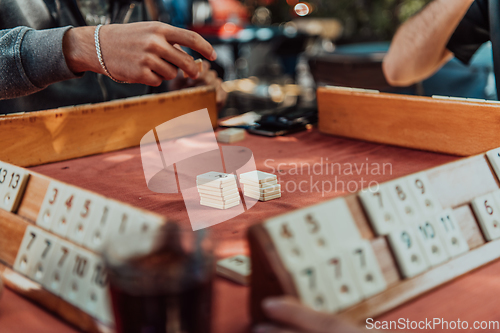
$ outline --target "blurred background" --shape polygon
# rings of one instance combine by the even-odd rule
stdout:
[[[473,59],[470,66],[466,66],[454,58],[431,78],[409,87],[393,88],[386,83],[381,70],[381,63],[394,34],[402,23],[423,8],[431,0],[206,0],[202,1],[186,0],[158,0],[158,19],[170,24],[194,30],[201,34],[214,45],[219,56],[212,65],[225,81],[224,88],[229,94],[228,103],[221,113],[221,117],[253,111],[259,112],[298,105],[314,108],[315,90],[317,86],[326,85],[344,86],[416,95],[440,95],[488,99],[496,99],[496,93],[490,44],[485,44]]]

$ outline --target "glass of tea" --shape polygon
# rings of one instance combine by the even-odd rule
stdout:
[[[121,333],[209,333],[211,325],[212,288],[214,275],[214,262],[212,245],[207,230],[192,231],[173,223],[169,223],[152,234],[123,236],[110,239],[103,253],[108,275],[116,332]]]

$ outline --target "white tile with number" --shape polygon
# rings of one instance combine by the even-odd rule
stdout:
[[[305,242],[313,249],[315,254],[326,258],[330,257],[332,252],[338,252],[337,250],[342,247],[362,239],[360,232],[344,199],[342,198],[328,201],[324,203],[296,211],[296,215],[301,221],[307,232],[304,235]]]
[[[75,201],[74,207],[68,221],[70,221],[67,233],[67,238],[79,245],[83,244],[86,235],[90,230],[93,220],[96,220],[100,218],[100,212],[98,209],[105,200],[104,197],[85,191],[81,190]]]
[[[80,308],[83,308],[85,297],[84,291],[88,289],[91,279],[90,274],[91,276],[90,262],[93,255],[90,251],[79,247],[74,247],[74,254],[68,258],[69,260],[68,266],[66,266],[67,271],[64,275],[63,282],[61,287],[60,296],[67,301]]]
[[[244,285],[248,285],[250,281],[251,273],[251,262],[249,257],[244,255],[237,255],[220,260],[217,263],[216,270],[218,275],[222,276],[236,282]]]
[[[494,240],[500,238],[500,210],[498,205],[495,200],[493,192],[474,199],[471,203],[472,207],[479,222],[480,226],[487,241]]]
[[[339,305],[339,309],[343,309],[349,307],[361,301],[363,297],[359,287],[356,283],[354,269],[351,264],[353,264],[346,254],[339,250],[332,250],[322,263],[323,266],[326,273],[326,282],[330,284]]]
[[[318,264],[306,264],[301,267],[290,271],[301,300],[306,305],[318,311],[331,312],[339,311],[340,307],[331,288],[326,283],[326,273],[323,266]]]
[[[60,239],[58,239],[53,250],[53,254],[50,258],[47,271],[43,278],[42,285],[51,292],[56,295],[60,295],[65,277],[68,273],[75,256],[76,250],[74,245],[67,241]]]
[[[46,233],[42,230],[36,227],[30,225],[26,229],[19,249],[13,266],[14,270],[22,274],[27,276],[29,274],[31,267],[34,267],[36,260],[39,256],[37,249],[39,249],[39,244],[43,245],[43,237]]]
[[[37,282],[42,284],[44,278],[47,273],[49,267],[50,261],[54,254],[54,250],[56,246],[59,241],[58,237],[53,235],[48,232],[42,232],[39,236],[39,241],[36,245],[32,259],[32,265],[28,272],[28,277]]]
[[[116,244],[116,242],[134,242],[134,246],[120,249],[126,252],[126,256],[144,255],[152,251],[156,243],[156,236],[159,229],[163,224],[164,219],[154,215],[114,201],[111,205],[111,212],[109,218],[109,226],[107,239],[109,244]]]
[[[415,174],[405,177],[405,179],[411,192],[416,200],[419,206],[420,210],[424,216],[433,216],[439,213],[442,209],[441,203],[438,200],[434,194],[429,180],[427,176],[424,172],[419,173]]]
[[[315,259],[311,254],[312,249],[306,241],[304,237],[306,233],[303,223],[300,219],[301,218],[288,213],[286,216],[282,216],[267,222],[264,225],[271,237],[283,262],[288,269],[295,269],[312,260]]]
[[[111,223],[110,216],[114,207],[113,201],[104,199],[96,202],[94,207],[93,207],[95,211],[90,224],[87,231],[84,236],[83,245],[87,248],[99,253],[103,250],[106,241],[108,237]]]
[[[8,185],[8,175],[11,168],[10,164],[0,161],[0,197],[2,197],[5,192]]]
[[[138,211],[130,206],[124,205],[114,201],[111,201],[111,205],[112,205],[109,218],[110,223],[109,228],[109,235],[113,237],[120,236],[132,235],[140,230],[138,218]]]
[[[381,191],[384,195],[386,192],[389,199],[394,205],[399,217],[401,218],[401,222],[406,224],[418,222],[421,217],[420,209],[416,200],[410,190],[404,178],[401,178],[381,185]]]
[[[83,205],[84,197],[83,199],[84,194],[83,191],[78,188],[71,186],[66,186],[61,196],[61,200],[56,207],[56,211],[51,226],[51,231],[63,237],[67,237],[68,231],[70,228],[73,221],[71,219],[73,212],[77,211],[79,207]]]
[[[37,225],[45,229],[50,230],[54,217],[56,213],[58,204],[63,201],[64,191],[67,187],[63,184],[55,181],[51,181],[45,194],[45,196],[39,211],[36,222]]]
[[[448,209],[435,216],[435,224],[440,231],[438,233],[442,239],[443,244],[451,257],[455,257],[460,255],[469,251],[469,246],[461,230],[459,225],[454,217],[451,209]]]
[[[17,209],[22,197],[30,175],[27,170],[2,162],[0,166],[0,208],[10,212],[15,212]]]
[[[388,236],[389,243],[395,256],[402,275],[407,278],[415,276],[427,270],[430,266],[425,257],[411,226],[408,226],[391,232]]]
[[[440,231],[435,225],[434,219],[430,218],[429,219],[425,219],[420,223],[419,223],[414,226],[415,233],[418,241],[430,266],[435,266],[440,264],[450,259],[450,255],[449,255],[445,246],[442,241],[441,237],[439,235]]]
[[[400,219],[394,207],[386,193],[382,193],[381,189],[369,188],[369,189],[361,191],[358,195],[364,208],[377,235],[386,235],[397,227],[401,225]]]
[[[109,325],[113,324],[113,317],[111,305],[111,301],[109,291],[109,285],[104,263],[101,257],[94,254],[89,255],[89,266],[90,272],[88,276],[88,280],[85,282],[83,292],[79,304],[82,309],[93,316],[97,318],[104,323]]]
[[[496,174],[498,179],[500,180],[500,148],[498,148],[487,152],[486,154],[488,159]]]
[[[330,227],[331,218],[325,218],[325,213],[328,213],[328,205],[322,204],[323,205],[318,205],[304,209],[299,210],[294,213],[293,219],[295,224],[301,224],[301,228],[298,232],[301,230],[305,231],[302,235],[305,244],[317,255],[321,255],[328,249],[334,248],[335,244],[335,239]]]
[[[350,246],[343,249],[352,265],[354,272],[354,280],[359,287],[364,298],[368,298],[381,292],[387,288],[387,284],[383,275],[381,269],[370,242],[366,240],[361,240],[350,245]]]
[[[166,221],[163,217],[148,213],[143,211],[137,210],[136,216],[133,224],[130,231],[132,234],[155,235],[160,228],[164,225]]]

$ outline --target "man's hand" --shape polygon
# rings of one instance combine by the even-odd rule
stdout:
[[[163,80],[170,80],[176,78],[179,67],[193,79],[198,79],[198,68],[191,56],[174,47],[174,43],[193,49],[208,59],[215,60],[217,56],[211,45],[197,33],[158,22],[140,22],[138,23],[105,25],[100,30],[100,43],[102,56],[107,69],[115,79],[132,83],[140,83],[153,86],[159,86]],[[80,27],[70,29],[65,35],[63,42],[63,50],[69,69],[76,73],[91,71],[104,74],[96,53],[94,39],[94,33],[95,27]]]
[[[363,331],[341,321],[331,314],[324,313],[313,310],[303,305],[296,299],[289,296],[266,299],[263,303],[263,308],[267,316],[278,324],[262,324],[255,327],[253,332],[258,333],[338,333],[361,333]]]
[[[217,105],[219,109],[225,104],[227,98],[227,94],[222,88],[222,80],[218,76],[216,71],[210,69],[210,63],[206,61],[203,61],[203,69],[198,78],[196,79],[189,78],[185,78],[183,74],[180,70],[176,78],[169,82],[169,86],[170,90],[176,90],[190,87],[210,85],[215,87],[216,91],[216,99]]]

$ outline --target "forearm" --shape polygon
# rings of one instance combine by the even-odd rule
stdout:
[[[103,74],[104,73],[98,59],[95,47],[95,42],[94,37],[95,27],[91,26],[81,27],[71,29],[65,34],[63,44],[63,49],[67,64],[71,71],[78,73],[89,71]]]
[[[211,61],[215,60],[217,55],[212,46],[197,33],[158,22],[140,22],[128,24],[117,24],[102,26],[99,31],[96,27],[58,28],[37,31],[23,26],[9,30],[0,30],[0,99],[12,98],[33,93],[44,88],[52,83],[77,77],[87,71],[105,74],[118,81],[158,86],[165,80],[171,80],[177,76],[177,68],[181,69],[193,79],[197,79],[200,74],[194,59],[176,45],[189,47]],[[94,35],[97,30],[100,53],[97,55]]]
[[[383,68],[387,81],[391,84],[397,86],[407,86],[420,81],[430,76],[451,57],[451,52],[446,49],[447,42],[473,2],[473,0],[436,0],[431,3],[420,13],[403,24],[394,37],[389,51],[384,60]]]
[[[14,29],[0,30],[0,47],[2,51],[0,58],[0,99],[13,98],[33,93],[40,90],[53,83],[77,77],[67,67],[62,48],[63,36],[69,27],[56,29],[42,30],[37,31],[26,27],[19,27]]]

